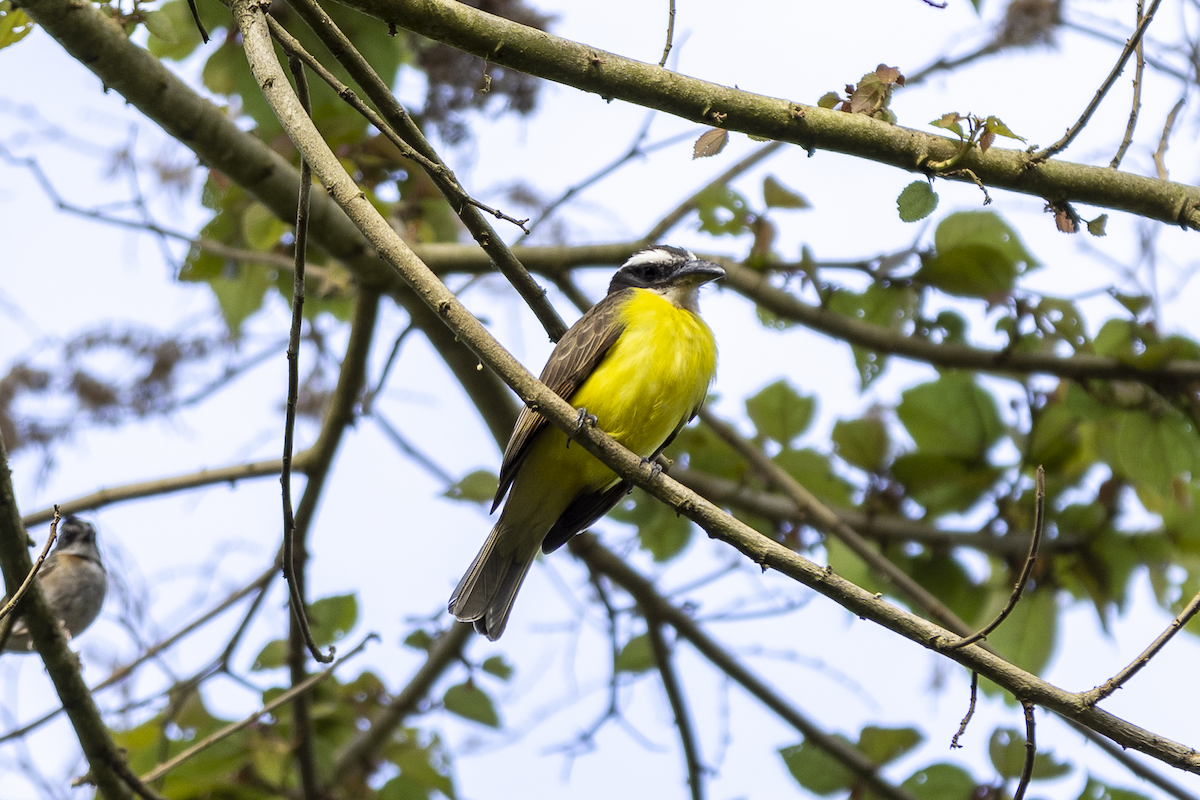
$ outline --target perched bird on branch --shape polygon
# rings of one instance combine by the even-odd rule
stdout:
[[[96,542],[96,531],[92,524],[72,516],[65,516],[61,522],[57,544],[42,566],[36,577],[50,607],[69,637],[78,636],[97,618],[102,608],[107,588],[107,577]],[[4,647],[4,652],[33,652],[33,644],[24,620],[17,620]],[[0,607],[7,603],[7,596]]]
[[[716,345],[711,331],[698,314],[699,286],[725,276],[724,269],[679,247],[659,245],[635,253],[614,275],[605,298],[588,311],[559,341],[539,379],[580,411],[580,425],[589,419],[623,445],[648,460],[657,457],[701,407],[716,371]],[[548,554],[612,509],[631,487],[623,480],[534,411],[523,408],[504,454],[492,512],[509,495],[497,524],[449,600],[449,611],[459,620],[473,622],[476,631],[495,641],[503,634],[516,595],[539,549]]]

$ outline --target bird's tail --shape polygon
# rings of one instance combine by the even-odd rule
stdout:
[[[536,555],[536,546],[527,554],[511,549],[503,553],[496,547],[501,538],[501,522],[491,532],[481,550],[455,589],[448,603],[449,611],[459,620],[472,622],[476,631],[494,642],[503,634],[516,596]]]

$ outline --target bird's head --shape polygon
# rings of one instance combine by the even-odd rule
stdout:
[[[725,270],[715,263],[699,259],[688,250],[670,245],[657,245],[635,252],[614,275],[609,287],[609,293],[629,288],[641,288],[659,293],[678,306],[696,311],[698,288],[705,283],[725,277]]]
[[[68,515],[64,517],[59,527],[59,536],[55,549],[56,553],[65,553],[91,559],[99,563],[100,557],[97,545],[97,535],[96,530],[92,524],[76,517]]]

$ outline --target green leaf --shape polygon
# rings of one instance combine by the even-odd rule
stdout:
[[[1057,474],[1080,454],[1081,440],[1078,432],[1081,421],[1061,402],[1052,402],[1035,411],[1032,425],[1025,449],[1027,463],[1044,466],[1049,474]]]
[[[656,562],[664,562],[678,555],[690,541],[693,529],[692,523],[673,509],[658,501],[638,489],[625,499],[611,512],[611,516],[619,521],[637,526],[641,548],[650,552]]]
[[[11,0],[0,0],[0,49],[13,45],[27,36],[34,29],[34,23],[22,9],[13,9]]]
[[[897,205],[900,219],[904,222],[911,223],[928,217],[938,206],[939,198],[927,181],[919,180],[911,183],[903,189],[897,199]]]
[[[811,203],[801,194],[783,185],[773,176],[768,175],[763,182],[763,196],[765,205],[769,208],[792,209],[806,209],[811,208]]]
[[[505,681],[509,681],[514,673],[514,668],[504,660],[503,656],[492,656],[484,660],[481,666],[482,670]]]
[[[243,215],[243,236],[247,244],[255,250],[268,250],[274,247],[279,241],[282,235],[288,230],[288,226],[281,221],[268,209],[260,203],[254,203],[247,208]]]
[[[1112,291],[1111,296],[1119,303],[1123,306],[1135,317],[1141,316],[1152,304],[1152,298],[1148,295],[1130,295]]]
[[[891,762],[909,752],[923,741],[923,736],[919,731],[912,727],[894,728],[886,728],[874,726],[867,726],[862,729],[857,747],[872,763],[881,766]]]
[[[942,376],[935,381],[917,386],[904,392],[895,412],[921,452],[970,459],[982,459],[1005,431],[997,407],[990,393],[978,386],[970,373],[952,372]]]
[[[1023,771],[1027,751],[1024,733],[1016,728],[994,730],[989,742],[989,757],[1000,776],[1007,780],[1019,778]],[[1057,761],[1050,753],[1039,751],[1034,757],[1032,780],[1050,780],[1065,776],[1074,770],[1070,764]]]
[[[856,777],[849,769],[826,752],[806,742],[783,748],[778,751],[793,778],[806,790],[820,796],[828,796],[851,788],[856,782]],[[836,737],[845,741],[843,736]]]
[[[991,763],[1001,778],[1008,780],[1019,778],[1023,771],[1026,754],[1025,738],[1022,732],[1015,728],[995,729],[990,739],[988,750]]]
[[[232,336],[236,338],[240,333],[241,325],[262,307],[266,293],[274,283],[274,271],[258,266],[228,264],[229,272],[207,280],[218,301],[225,322]]]
[[[381,787],[376,795],[376,800],[428,800],[430,796],[428,787],[403,774],[389,780]]]
[[[803,396],[785,379],[779,379],[745,401],[747,413],[760,435],[786,446],[807,429],[811,422],[817,401],[811,396]]]
[[[308,615],[313,637],[317,644],[323,646],[334,643],[344,637],[356,624],[358,617],[358,604],[356,594],[351,593],[321,598],[308,606]]]
[[[180,40],[173,28],[173,21],[170,15],[160,10],[153,10],[146,15],[143,23],[149,32],[158,38],[169,44],[175,44]]]
[[[491,697],[469,681],[465,683],[450,687],[445,693],[443,699],[443,704],[447,711],[469,720],[494,728],[500,728],[499,718]]]
[[[932,515],[969,510],[1003,476],[1004,470],[973,460],[932,453],[917,452],[904,454],[894,459],[891,466],[892,475],[903,484],[910,496]]]
[[[871,473],[881,470],[886,463],[890,449],[890,438],[885,423],[876,416],[868,416],[857,420],[840,420],[835,423],[831,436],[836,454],[849,463]]]
[[[819,98],[817,105],[822,108],[833,109],[843,100],[837,92],[828,92]]]
[[[283,666],[287,663],[288,646],[286,640],[277,639],[271,641],[260,650],[251,667],[252,671],[259,671],[277,668]]]
[[[477,470],[469,473],[456,483],[452,485],[444,492],[442,496],[455,500],[474,502],[491,502],[497,492],[498,478],[495,473],[487,470]]]
[[[428,652],[434,643],[434,637],[423,629],[418,629],[409,634],[403,641],[404,645],[411,648]]]
[[[1140,489],[1149,490],[1164,498],[1172,496],[1175,477],[1187,474],[1200,475],[1200,438],[1192,425],[1176,412],[1155,415],[1147,411],[1116,411],[1115,435],[1110,441],[1116,458],[1111,465],[1118,474],[1133,483]]]
[[[1040,674],[1049,661],[1057,641],[1059,615],[1054,590],[1046,589],[1025,592],[1010,614],[999,627],[988,636],[988,640],[1013,663],[1032,674]],[[1007,602],[1012,590],[1011,581],[998,580],[991,593],[991,598],[978,619],[981,625],[991,621]]]
[[[967,771],[956,765],[942,763],[931,765],[919,770],[902,783],[901,788],[916,796],[920,800],[970,800],[978,783]]]
[[[150,13],[161,17],[152,24],[147,20],[146,27],[150,34],[147,44],[147,49],[158,58],[179,61],[189,56],[201,43],[200,35],[196,28],[189,9],[186,0],[174,0],[162,4],[156,11]],[[211,19],[204,22],[210,32],[214,30]],[[201,11],[205,10],[206,4],[201,3],[198,7]],[[230,24],[226,21],[224,27]]]
[[[1079,796],[1077,800],[1149,800],[1148,796],[1131,790],[1114,787],[1097,780],[1089,775],[1085,787]]]
[[[727,185],[712,186],[702,192],[697,198],[697,210],[701,230],[712,235],[739,235],[749,231],[749,207],[745,198]]]
[[[1105,213],[1092,220],[1086,222],[1088,232],[1095,237],[1102,237],[1106,236],[1106,227],[1109,215]]]
[[[987,133],[1025,142],[1028,141],[1023,137],[1018,135],[1013,132],[998,118],[994,116],[988,116],[984,122],[983,128]]]
[[[1020,275],[1040,265],[1026,249],[1015,232],[996,213],[980,212],[956,212],[941,220],[935,232],[935,255],[924,257],[922,265],[915,277],[949,294],[970,297],[992,298],[1010,293]]]
[[[656,663],[648,634],[644,633],[630,638],[619,652],[614,665],[614,671],[638,674],[646,672],[654,668]]]
[[[966,139],[966,134],[961,125],[961,121],[966,118],[956,112],[948,112],[938,119],[934,120],[929,123],[932,126],[948,130],[954,133],[961,139]]]

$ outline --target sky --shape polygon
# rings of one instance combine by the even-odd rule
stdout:
[[[416,722],[441,731],[454,749],[459,794],[465,798],[684,796],[684,773],[668,705],[653,675],[621,687],[626,720],[601,727],[593,746],[565,751],[607,704],[607,623],[582,601],[589,591],[580,566],[559,554],[534,569],[503,641],[470,645],[473,659],[501,653],[518,667],[511,686],[489,685],[501,702],[506,727],[497,734],[436,710]],[[963,712],[969,675],[771,573],[761,575],[718,544],[696,535],[686,557],[661,568],[634,552],[635,563],[673,589],[733,563],[715,595],[725,604],[699,613],[795,604],[789,614],[711,624],[711,632],[804,711],[836,733],[923,720],[930,739],[886,774],[899,780],[921,765],[949,757],[947,744]],[[390,445],[371,422],[363,421],[347,436],[313,534],[312,596],[357,591],[365,616],[351,640],[372,629],[384,638],[346,670],[374,667],[397,689],[422,659],[398,642],[421,618],[445,624],[444,601],[490,526],[483,509],[441,499],[445,486]],[[26,168],[0,160],[0,365],[49,349],[58,338],[117,317],[161,330],[204,330],[215,308],[207,292],[172,282],[173,266],[153,239],[58,212]],[[912,72],[944,53],[968,50],[987,28],[962,1],[938,11],[918,1],[680,3],[676,25],[677,70],[696,77],[809,103],[884,63]],[[147,584],[157,588],[142,612],[163,634],[264,568],[276,548],[279,525],[278,482],[268,479],[109,508],[96,513],[106,559],[134,598]],[[164,420],[77,435],[47,471],[35,455],[13,459],[18,496],[26,511],[124,482],[278,455],[284,363],[281,355],[205,402]],[[0,143],[20,155],[35,155],[69,201],[91,208],[129,197],[129,186],[110,180],[108,151],[135,138],[140,157],[182,159],[179,149],[40,32],[0,54],[0,73],[23,75],[0,90]],[[893,360],[887,376],[862,397],[844,346],[803,330],[767,335],[740,299],[717,286],[703,295],[702,308],[721,346],[715,411],[743,422],[741,399],[784,374],[803,391],[821,393],[816,423],[800,444],[825,447],[831,425],[934,375],[930,369]],[[518,178],[553,196],[625,151],[648,112],[560,87],[546,85],[538,118],[490,120],[470,146],[447,156],[461,180],[487,202]],[[807,196],[821,214],[781,213],[779,251],[795,256],[804,244],[821,260],[852,259],[901,249],[929,230],[896,220],[895,197],[914,175],[829,153],[807,154],[792,148],[762,164],[736,184],[754,199],[768,173]],[[1061,55],[1036,49],[897,93],[893,106],[902,124],[918,127],[948,111],[996,115],[1032,143],[1048,144],[1071,124],[1116,56],[1115,48],[1066,32],[1073,74],[1061,76]],[[681,646],[678,652],[715,798],[787,796],[797,790],[775,751],[801,738]],[[736,135],[720,157],[692,162],[688,141],[631,164],[587,193],[560,218],[571,242],[630,239],[757,144]],[[411,337],[380,407],[451,476],[497,466],[499,455],[486,430],[425,342]],[[1059,235],[1035,198],[996,192],[993,208],[1013,221],[1046,268],[1027,282],[1035,290],[1075,295],[1110,284],[1116,272],[1080,255],[1097,246],[1116,263],[1129,262],[1139,243],[1139,222],[1115,214],[1105,241]],[[1168,623],[1140,578],[1128,611],[1102,636],[1090,606],[1067,609],[1062,644],[1045,678],[1069,689],[1091,688],[1121,667]],[[1186,687],[1200,653],[1194,637],[1180,637],[1105,708],[1177,741],[1200,743],[1200,699]],[[557,14],[554,33],[635,58],[656,62],[662,48],[666,4],[629,1],[601,4],[539,3]],[[497,278],[476,283],[464,299],[512,352],[536,370],[550,352],[543,333]],[[0,731],[37,714],[51,702],[44,676],[32,658],[0,660]],[[1039,742],[1121,786],[1158,796],[1055,720],[1042,716]],[[105,617],[79,641],[89,681],[135,651],[114,617],[121,604],[111,595]],[[1130,106],[1124,78],[1067,158],[1105,163]],[[1143,125],[1126,167],[1144,173],[1178,86],[1159,81],[1143,98]],[[986,736],[996,724],[1020,725],[1019,709],[989,699],[955,759],[987,780]],[[80,761],[61,747],[67,730],[59,723],[30,739],[32,758],[52,776],[81,774]],[[156,218],[192,230],[205,219],[193,191],[175,199],[146,180]],[[231,617],[182,645],[160,670],[179,673],[209,657],[236,620]],[[285,303],[276,299],[249,325],[246,352],[276,342],[288,328]],[[233,718],[253,711],[259,698],[230,681],[215,681],[204,695],[214,710]],[[1169,157],[1175,179],[1196,181],[1195,116],[1184,116]],[[1178,275],[1192,263],[1190,234],[1159,226],[1164,275]],[[1164,328],[1196,334],[1194,288],[1187,284],[1163,309]],[[975,187],[941,182],[939,213],[981,207]],[[378,375],[389,343],[405,327],[402,313],[385,310],[369,374]],[[669,242],[737,256],[747,243],[710,240],[685,225]],[[249,639],[264,643],[286,618],[278,585]],[[1071,779],[1034,785],[1035,797],[1074,799],[1083,787],[1079,771]],[[660,115],[650,128],[652,142],[698,127]],[[629,530],[611,522],[602,526],[607,544],[626,553],[635,549]],[[396,91],[403,100],[422,97],[420,81],[403,77]],[[1095,319],[1114,312],[1110,299],[1086,300]],[[608,274],[595,270],[584,287],[598,299]],[[1163,31],[1180,24],[1181,10],[1163,10]],[[42,789],[22,784],[13,798],[42,797]],[[150,694],[157,678],[147,675],[132,696]],[[557,309],[573,321],[569,303],[552,293]],[[1200,779],[1171,775],[1196,793]],[[193,80],[200,66],[194,60],[179,66]],[[972,328],[987,344],[983,315]],[[30,123],[29,106],[46,122]]]

